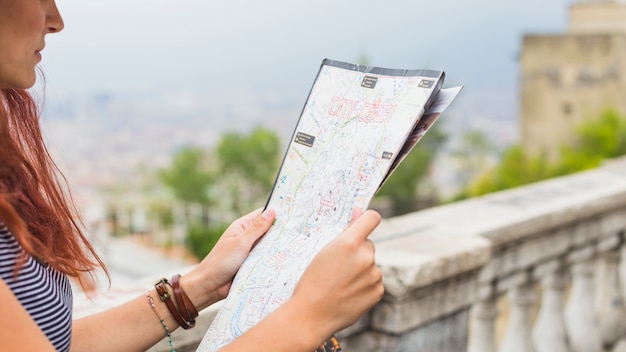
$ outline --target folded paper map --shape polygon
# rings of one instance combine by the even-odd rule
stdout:
[[[326,59],[322,63],[294,131],[267,204],[276,211],[276,222],[254,248],[237,273],[228,295],[197,351],[216,351],[249,329],[289,299],[299,279],[315,255],[348,226],[354,207],[366,209],[381,185],[460,92],[461,87],[442,89],[445,76],[444,71],[392,69],[345,63]]]

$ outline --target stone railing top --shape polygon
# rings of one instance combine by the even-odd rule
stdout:
[[[377,245],[377,262],[383,269],[386,291],[391,296],[402,297],[412,290],[479,268],[489,260],[492,251],[502,245],[540,234],[567,224],[592,218],[596,215],[626,206],[626,158],[612,160],[599,168],[530,185],[425,210],[394,218],[384,220],[371,237]]]

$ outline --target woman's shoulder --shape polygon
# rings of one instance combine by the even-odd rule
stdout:
[[[0,223],[0,277],[20,303],[51,341],[57,350],[64,351],[69,349],[71,339],[72,293],[69,281],[65,275],[47,266],[43,265],[27,254],[19,244],[17,240],[6,227]],[[15,272],[16,265],[19,261],[21,256],[25,256],[18,273]]]

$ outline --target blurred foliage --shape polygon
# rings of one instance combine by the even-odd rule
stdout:
[[[263,128],[257,128],[248,135],[244,135],[234,132],[227,133],[223,135],[216,151],[219,164],[220,173],[229,175],[238,174],[248,183],[258,186],[264,190],[269,192],[273,184],[278,167],[281,148],[279,137],[273,131]]]
[[[162,202],[152,202],[150,211],[157,216],[158,221],[160,226],[166,229],[171,229],[175,221],[173,211],[169,204]]]
[[[273,184],[280,161],[280,141],[276,134],[264,128],[257,128],[249,134],[230,132],[223,135],[214,151],[208,152],[192,147],[182,149],[174,156],[171,166],[158,174],[161,182],[168,187],[179,201],[206,205],[217,211],[227,210],[239,214],[259,205],[253,203],[265,200]],[[605,110],[599,118],[587,121],[576,127],[576,142],[561,149],[557,161],[552,161],[544,154],[530,155],[518,145],[511,146],[501,152],[497,165],[484,172],[486,159],[498,153],[496,148],[480,131],[468,131],[462,137],[458,148],[452,151],[452,155],[461,161],[461,178],[466,177],[468,186],[454,199],[461,199],[515,187],[553,177],[564,175],[598,166],[603,160],[626,154],[626,119],[613,110]],[[375,197],[390,199],[393,215],[399,215],[414,211],[423,185],[435,157],[447,141],[447,136],[436,123],[389,177]],[[201,221],[190,223],[185,243],[189,250],[199,258],[204,257],[212,248],[228,225],[218,222],[211,224]],[[165,208],[158,208],[163,223],[172,226],[172,214]]]
[[[455,159],[459,166],[459,170],[456,176],[457,182],[462,185],[467,185],[474,179],[480,175],[492,164],[492,160],[498,156],[499,151],[497,146],[492,143],[484,133],[478,130],[467,130],[462,134],[457,147],[449,153]],[[464,193],[457,196],[461,198],[465,197]]]
[[[369,57],[366,53],[362,53],[360,54],[359,54],[357,59],[356,62],[361,65],[368,66],[370,62]]]
[[[378,192],[376,197],[387,197],[391,202],[392,211],[393,215],[402,215],[416,210],[417,201],[419,197],[418,190],[419,185],[425,178],[430,170],[431,164],[438,152],[447,140],[447,135],[443,132],[438,124],[434,124],[414,148],[407,155],[397,168],[389,177]]]
[[[190,147],[186,147],[176,153],[169,168],[160,171],[159,175],[160,181],[173,192],[175,198],[181,201],[186,202],[197,203],[205,205],[211,204],[211,200],[209,196],[209,189],[214,179],[212,174],[206,161],[206,155],[204,151],[198,148]]]
[[[619,115],[614,109],[607,109],[596,119],[590,119],[576,127],[576,139],[572,145],[562,147],[556,161],[551,162],[545,154],[529,155],[518,145],[512,146],[505,150],[498,165],[494,168],[484,173],[473,182],[456,199],[475,196],[519,186],[554,177],[565,175],[599,166],[603,160],[620,156],[626,154],[626,118]]]
[[[189,227],[186,235],[185,242],[186,246],[196,258],[201,259],[205,257],[212,249],[228,226],[227,224],[214,226],[205,226],[198,224]]]
[[[262,128],[257,128],[247,135],[235,132],[224,133],[214,151],[206,151],[192,147],[187,147],[175,153],[170,167],[160,171],[159,178],[162,183],[171,190],[176,200],[183,203],[201,205],[205,216],[206,207],[216,215],[233,212],[239,214],[249,211],[264,201],[269,194],[279,165],[281,148],[279,137],[272,131]],[[200,259],[209,252],[229,224],[224,224],[219,220],[209,223],[206,216],[193,217],[187,211],[185,215],[188,228],[187,236],[185,242],[189,250]],[[161,222],[169,225],[173,222],[172,215],[167,209],[157,209]],[[214,216],[212,219],[220,219],[224,216]]]
[[[545,179],[554,176],[553,171],[549,164],[545,155],[530,156],[517,144],[506,149],[503,154],[500,164],[493,169],[479,176],[477,180],[471,183],[467,192],[468,196],[476,196],[488,193],[511,188]]]
[[[617,111],[610,109],[602,113],[598,119],[587,121],[580,125],[576,130],[578,137],[576,143],[572,146],[566,146],[561,149],[561,162],[556,171],[557,175],[561,175],[598,166],[602,160],[617,157],[626,154],[626,117],[621,116]]]
[[[232,210],[237,213],[249,212],[252,208],[259,206],[259,203],[266,200],[273,185],[279,165],[281,148],[279,137],[273,131],[263,128],[257,128],[248,135],[232,132],[223,135],[216,149],[216,153],[220,172],[219,179],[220,189],[228,191]]]

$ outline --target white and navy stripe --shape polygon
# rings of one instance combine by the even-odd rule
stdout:
[[[0,276],[13,292],[22,305],[28,312],[58,351],[69,351],[71,341],[72,313],[72,293],[69,281],[65,275],[47,266],[41,264],[29,256],[16,277],[14,273],[16,261],[24,251],[15,238],[4,225],[0,223]]]

